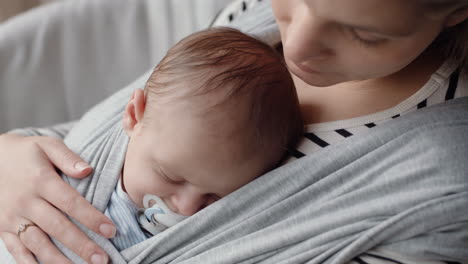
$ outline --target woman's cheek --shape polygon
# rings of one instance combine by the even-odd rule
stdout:
[[[410,64],[420,56],[429,46],[432,42],[436,35],[422,35],[424,36],[416,35],[418,36],[411,37],[404,39],[391,42],[383,49],[378,53],[381,56],[375,55],[374,58],[375,64],[379,63],[381,69],[386,69],[387,73],[391,74],[397,72],[401,70]]]
[[[376,61],[374,64],[379,66],[375,68],[377,76],[385,76],[393,74],[402,70],[417,58],[420,54],[420,52],[409,51],[401,50],[396,50],[390,54],[388,53],[380,59],[376,57]]]
[[[342,72],[347,76],[346,79],[353,80],[362,80],[378,78],[390,75],[402,69],[415,59],[413,57],[409,57],[413,54],[400,48],[388,47],[357,47],[354,47],[354,51],[348,48],[346,52],[342,53],[338,62],[338,68],[341,68]]]

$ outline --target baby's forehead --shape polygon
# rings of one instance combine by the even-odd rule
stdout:
[[[222,133],[226,134],[235,133],[240,133],[249,129],[239,129],[252,125],[250,118],[251,116],[251,106],[253,99],[249,94],[240,94],[233,96],[224,90],[217,90],[209,92],[195,95],[187,94],[172,97],[160,102],[154,102],[153,106],[149,106],[155,117],[162,116],[161,120],[162,124],[179,120],[183,120],[201,128],[217,133]]]
[[[213,114],[229,114],[232,112],[237,114],[241,113],[240,108],[248,108],[255,101],[258,96],[259,90],[255,90],[253,79],[258,72],[249,74],[243,73],[243,78],[233,77],[234,72],[229,72],[230,65],[223,65],[222,68],[226,68],[226,70],[215,69],[194,70],[192,74],[189,69],[182,77],[178,78],[173,75],[160,74],[154,78],[158,78],[158,89],[151,88],[152,83],[148,82],[146,89],[147,93],[152,93],[147,103],[162,107],[179,104],[192,109],[191,114],[195,114],[203,116]],[[271,77],[265,76],[265,81]]]

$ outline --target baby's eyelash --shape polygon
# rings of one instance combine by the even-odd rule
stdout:
[[[173,184],[179,184],[183,182],[181,181],[177,181],[170,178],[163,172],[161,168],[157,167],[159,168],[156,171],[157,175],[158,174],[166,181]]]
[[[174,184],[179,184],[183,182],[180,181],[176,181],[170,178],[166,175],[163,173],[161,173],[162,177],[168,182]]]
[[[211,194],[211,197],[216,201],[222,198],[222,197],[216,194]]]

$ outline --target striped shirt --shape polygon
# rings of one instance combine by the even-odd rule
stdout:
[[[431,77],[429,81],[420,89],[416,93],[397,105],[389,109],[369,115],[350,119],[309,125],[306,126],[306,131],[303,138],[300,143],[298,148],[292,151],[292,155],[297,158],[316,152],[330,145],[338,143],[358,135],[365,135],[365,133],[375,127],[422,108],[441,103],[456,98],[468,96],[468,90],[467,75],[461,74],[461,70],[449,62],[445,62]]]
[[[131,246],[143,241],[148,238],[140,227],[136,217],[137,208],[126,192],[122,189],[121,178],[118,182],[109,202],[104,214],[112,220],[116,227],[117,231],[116,236],[110,240],[118,250],[121,251]]]

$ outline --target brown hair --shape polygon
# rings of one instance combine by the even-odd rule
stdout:
[[[167,98],[188,99],[208,95],[221,90],[223,97],[210,106],[207,113],[217,110],[221,107],[235,106],[240,100],[248,102],[248,117],[244,118],[249,124],[242,124],[242,133],[249,133],[255,136],[255,145],[263,150],[276,150],[276,157],[281,156],[281,151],[294,147],[304,131],[296,90],[291,77],[281,56],[268,45],[235,29],[225,28],[211,28],[191,35],[185,38],[172,47],[157,66],[148,81],[145,88],[146,97],[149,104],[157,103],[160,98]],[[151,107],[145,107],[145,118],[147,113]]]
[[[466,20],[456,25],[443,30],[433,44],[441,49],[445,56],[457,62],[461,66],[465,66],[468,59],[468,21]],[[417,3],[425,9],[425,11],[433,14],[437,14],[455,11],[464,8],[468,8],[468,0],[417,0]]]

